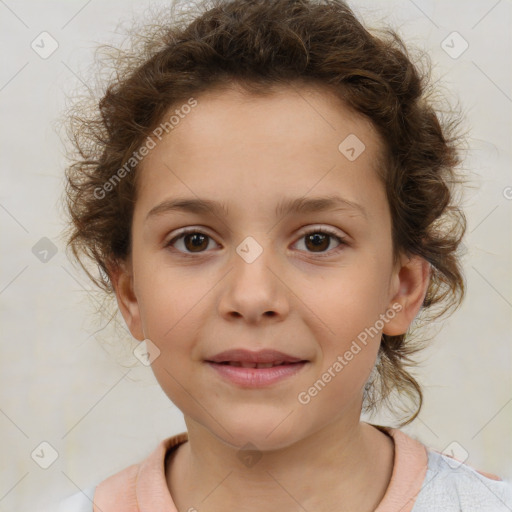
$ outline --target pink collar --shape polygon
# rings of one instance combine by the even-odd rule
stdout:
[[[390,482],[385,494],[374,512],[411,512],[415,502],[416,498],[420,491],[427,472],[428,460],[428,454],[425,446],[407,435],[400,430],[374,425],[378,429],[390,435],[393,439],[395,447],[393,468]]]
[[[168,451],[189,440],[186,432],[161,441],[157,447],[142,463],[133,465],[106,479],[97,486],[94,497],[94,512],[178,512],[167,487],[165,471],[165,459]],[[399,430],[375,425],[375,427],[391,436],[395,444],[394,463],[391,480],[386,492],[375,512],[411,512],[426,475],[428,459],[426,447]]]

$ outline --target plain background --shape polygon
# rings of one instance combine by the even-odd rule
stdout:
[[[132,0],[30,1],[0,0],[0,29],[2,64],[0,70],[1,148],[0,224],[1,230],[0,291],[1,331],[0,381],[0,511],[33,510],[90,486],[148,455],[161,439],[185,430],[182,416],[159,388],[150,369],[138,363],[131,353],[132,346],[115,338],[119,334],[104,328],[92,314],[89,281],[69,262],[59,237],[65,223],[59,202],[63,186],[64,150],[52,123],[62,112],[66,91],[73,90],[92,60],[95,43],[118,41],[115,32],[119,20],[143,13],[149,2]],[[469,292],[462,308],[441,325],[435,341],[424,355],[419,375],[424,385],[425,406],[418,420],[404,430],[435,449],[467,450],[469,465],[512,479],[512,437],[511,334],[512,330],[511,241],[512,180],[510,151],[511,131],[511,1],[368,0],[349,3],[371,27],[385,21],[398,29],[407,42],[428,50],[448,92],[461,99],[471,130],[465,166],[475,179],[475,187],[467,191],[464,201],[468,222],[464,265]],[[42,31],[48,31],[60,46],[51,56],[44,60],[30,46]],[[470,46],[456,59],[446,53],[441,43],[456,30]],[[47,469],[43,469],[32,459],[31,453],[52,453],[40,443],[47,442],[58,452],[58,459]],[[52,242],[58,251],[44,262],[36,256]],[[455,52],[464,44],[457,35],[447,39]]]

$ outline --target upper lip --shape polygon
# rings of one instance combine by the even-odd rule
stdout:
[[[227,362],[254,363],[274,363],[278,362],[289,363],[294,363],[304,361],[303,359],[296,357],[274,350],[269,349],[261,350],[256,352],[244,349],[232,349],[217,354],[206,361],[218,363]]]

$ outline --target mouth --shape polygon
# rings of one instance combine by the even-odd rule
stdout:
[[[281,352],[275,350],[267,349],[256,352],[244,349],[234,349],[222,352],[206,360],[206,362],[249,368],[270,368],[276,366],[294,364],[303,362],[307,362],[307,360]]]
[[[300,362],[306,362],[304,361],[300,361],[293,363],[289,363],[281,361],[277,361],[268,363],[256,363],[241,361],[224,361],[216,364],[227,365],[236,367],[261,369],[262,368],[270,368],[278,366],[285,366],[298,364]],[[216,362],[212,361],[207,361],[210,362]]]
[[[306,366],[309,361],[301,358],[286,354],[273,350],[263,350],[258,352],[254,352],[242,349],[236,349],[223,352],[204,361],[217,371],[217,373],[233,384],[243,387],[262,387],[272,385],[296,374]]]

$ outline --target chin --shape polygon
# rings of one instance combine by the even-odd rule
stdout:
[[[226,444],[234,448],[239,449],[245,446],[249,443],[255,446],[258,450],[263,451],[276,450],[288,447],[308,434],[298,432],[296,425],[292,424],[294,414],[290,414],[288,418],[282,414],[279,415],[271,414],[266,415],[253,412],[252,415],[246,414],[240,415],[235,418],[224,417],[222,424],[226,430],[218,425],[208,425],[213,428],[212,433]]]

